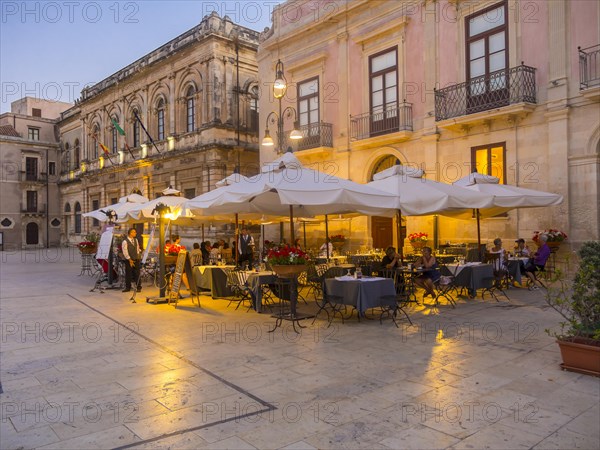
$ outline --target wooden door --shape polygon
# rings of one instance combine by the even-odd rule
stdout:
[[[372,222],[372,230],[373,248],[380,248],[384,249],[393,244],[393,219],[384,217],[374,216],[371,218]]]

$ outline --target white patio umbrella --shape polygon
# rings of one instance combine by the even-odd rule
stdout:
[[[467,212],[471,213],[474,208],[484,208],[492,206],[493,196],[476,192],[460,187],[423,178],[424,173],[422,170],[401,165],[396,165],[372,176],[375,179],[366,185],[395,194],[397,199],[398,222],[397,237],[400,246],[400,224],[402,215],[419,215],[442,214],[447,211],[462,212]]]
[[[509,185],[499,184],[499,178],[474,172],[467,176],[460,179],[454,183],[454,185],[463,187],[469,190],[493,196],[493,205],[489,208],[477,208],[476,212],[478,239],[478,244],[480,248],[480,216],[491,217],[516,208],[548,207],[561,204],[563,201],[563,196],[559,194],[535,190]]]
[[[115,222],[121,222],[127,220],[126,216],[127,212],[143,203],[148,202],[148,198],[142,195],[134,193],[126,196],[121,197],[117,203],[83,214],[82,217],[90,217],[103,222],[109,220],[109,216],[111,216]]]
[[[493,196],[460,187],[423,178],[424,171],[400,165],[396,165],[372,176],[374,180],[367,184],[377,189],[395,194],[397,199],[396,206],[404,215],[424,215],[437,214],[443,211],[454,210],[471,210],[475,208],[486,208],[492,206]]]
[[[188,209],[195,215],[218,214],[256,213],[282,216],[288,214],[293,225],[294,214],[306,217],[320,215],[359,212],[364,214],[392,216],[395,212],[395,199],[393,194],[387,193],[368,186],[323,173],[303,166],[292,153],[287,153],[274,161],[265,165],[257,176],[249,177],[234,174],[221,181],[218,188],[184,203],[182,207]],[[293,228],[291,224],[291,241],[294,241]]]

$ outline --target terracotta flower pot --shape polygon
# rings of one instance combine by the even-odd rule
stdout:
[[[83,248],[79,248],[80,252],[83,254],[95,254],[97,251],[97,247],[85,247]]]
[[[592,375],[600,377],[600,343],[593,341],[590,343],[584,339],[573,338],[570,340],[557,340],[563,361],[562,369]]]
[[[416,241],[410,242],[413,248],[416,249],[421,249],[427,245],[427,241],[418,240],[420,241]]]
[[[272,265],[271,268],[279,277],[283,277],[287,278],[299,276],[302,272],[306,270],[307,266],[305,265]]]

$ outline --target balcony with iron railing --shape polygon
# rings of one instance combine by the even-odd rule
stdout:
[[[299,151],[324,147],[333,147],[333,127],[331,123],[320,122],[318,123],[314,123],[301,126],[297,129],[302,133],[302,139],[298,140],[297,150]]]
[[[48,178],[46,173],[44,172],[36,173],[34,172],[20,171],[20,175],[19,179],[21,182],[42,183],[46,183]]]
[[[351,125],[350,137],[352,141],[362,140],[384,135],[405,132],[412,132],[413,127],[412,114],[412,104],[406,102],[374,112],[365,113],[355,116],[350,116],[350,127]],[[403,136],[395,136],[401,140]]]
[[[536,68],[525,66],[523,63],[519,66],[494,72],[487,75],[473,78],[468,81],[443,88],[435,91],[435,117],[438,122],[458,117],[471,115],[516,105],[535,105],[537,101],[536,96]],[[504,111],[499,111],[500,115],[507,113],[518,113],[521,109],[528,110],[532,108],[528,106],[519,107]],[[485,114],[485,118],[490,118],[490,114]],[[463,122],[469,122],[469,117]]]
[[[44,204],[39,205],[35,204],[21,203],[20,208],[21,213],[25,214],[34,215],[44,215],[46,212],[46,205]]]
[[[600,44],[585,48],[578,47],[579,59],[580,85],[580,91],[592,90],[596,91],[600,90]]]

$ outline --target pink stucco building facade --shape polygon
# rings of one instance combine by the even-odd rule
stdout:
[[[557,228],[567,232],[571,245],[600,237],[599,227],[600,57],[600,3],[591,1],[534,0],[472,1],[455,0],[389,1],[367,0],[303,1],[284,2],[273,11],[273,27],[262,35],[258,53],[259,78],[261,82],[260,111],[260,140],[264,138],[267,114],[280,108],[271,91],[278,60],[282,62],[287,86],[281,107],[291,106],[296,114],[283,115],[283,130],[289,133],[295,122],[305,137],[297,143],[287,140],[272,147],[261,147],[261,161],[270,161],[290,146],[303,163],[325,166],[339,175],[363,183],[371,181],[373,174],[397,162],[418,166],[425,171],[427,178],[451,183],[475,170],[499,176],[505,183],[562,194],[565,200],[561,205],[549,208],[522,209],[482,222],[482,236],[487,243],[497,236],[530,239],[535,230]],[[407,232],[423,231],[436,234],[440,242],[475,240],[475,220],[458,220],[432,216],[406,219]],[[391,219],[366,218],[353,221],[353,241],[380,247],[395,239]]]

